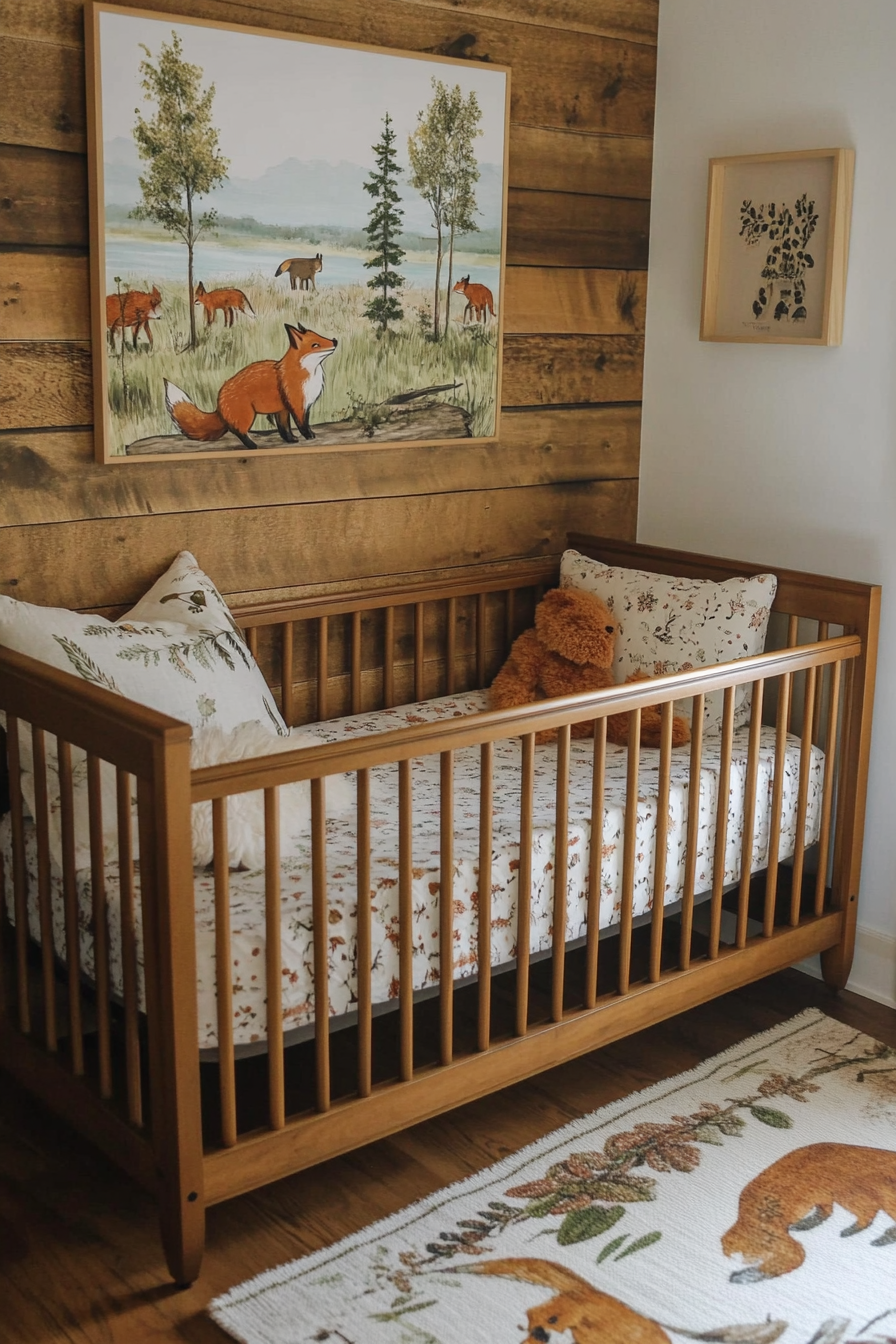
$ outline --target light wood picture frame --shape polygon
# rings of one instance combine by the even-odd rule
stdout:
[[[105,464],[178,458],[238,457],[496,440],[499,430],[511,71],[502,66],[340,42],[93,2],[86,5],[92,334],[97,459]]]
[[[771,344],[840,345],[842,338],[855,153],[852,149],[839,148],[724,157],[710,159],[703,289],[700,340]]]

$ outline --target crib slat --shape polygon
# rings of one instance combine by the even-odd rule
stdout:
[[[324,720],[329,717],[328,692],[328,616],[321,616],[318,621],[318,657],[317,690],[318,720]]]
[[[702,769],[702,754],[705,698],[701,693],[692,699],[691,742],[689,763],[688,804],[684,882],[682,895],[680,948],[679,963],[681,969],[686,970],[690,968],[698,843],[700,816],[700,784]]]
[[[515,604],[516,590],[511,588],[506,591],[505,622],[505,656],[508,655],[514,639],[515,619]]]
[[[476,689],[483,689],[486,684],[486,594],[480,592],[477,596],[476,617]]]
[[[388,709],[394,706],[395,700],[394,677],[394,632],[395,608],[390,606],[385,608],[384,619],[383,683],[383,706]]]
[[[57,754],[60,788],[60,813],[62,848],[62,864],[68,1010],[72,1069],[76,1077],[84,1074],[84,1058],[80,963],[80,937],[75,852],[74,803],[71,747],[68,742],[57,738]]]
[[[619,993],[628,994],[630,983],[633,916],[633,896],[636,855],[641,711],[637,709],[630,712],[627,754],[627,776],[623,855],[623,872],[619,943]]]
[[[661,732],[654,862],[654,879],[649,978],[652,983],[660,978],[665,895],[665,881],[669,816],[673,714],[673,702],[665,702],[661,708]]]
[[[823,720],[824,676],[824,671],[822,670],[816,681],[813,721],[815,726],[815,744],[821,746],[820,734]],[[817,641],[823,641],[829,639],[829,623],[825,621],[818,621]]]
[[[116,775],[120,912],[123,998],[125,1025],[125,1067],[128,1116],[132,1124],[143,1126],[139,1028],[137,947],[135,917],[135,896],[131,802],[131,775],[118,769]]]
[[[791,615],[788,619],[787,647],[792,648],[796,646],[798,641],[798,628],[799,618],[795,615]],[[791,732],[794,703],[794,697],[791,696],[788,712],[787,725],[787,731]]]
[[[361,713],[362,695],[361,666],[362,650],[362,614],[359,609],[352,613],[351,659],[351,714]]]
[[[31,1024],[28,959],[28,881],[24,834],[24,812],[21,788],[21,763],[18,719],[10,714],[7,718],[7,741],[11,818],[17,981],[17,1001],[19,1028],[23,1034],[31,1034]]]
[[[294,625],[290,620],[281,625],[282,641],[281,664],[281,691],[282,713],[287,726],[292,726],[294,721]]]
[[[269,1127],[273,1130],[282,1129],[285,1124],[285,1098],[282,1008],[281,895],[279,788],[273,787],[264,790],[265,854],[265,887],[266,997],[269,1110]],[[318,931],[315,911],[314,923],[315,953]],[[315,977],[315,1009],[319,981]],[[312,782],[312,842],[313,838],[313,786]]]
[[[446,695],[454,695],[456,680],[456,642],[457,600],[454,596],[447,601],[447,629],[446,652]]]
[[[528,1013],[530,946],[534,766],[534,734],[525,734],[521,740],[521,772],[520,827],[517,913],[516,1018],[516,1034],[522,1036],[528,1032]]]
[[[813,665],[806,669],[804,693],[803,722],[801,739],[799,773],[799,783],[794,854],[793,859],[790,922],[792,926],[798,925],[800,917],[801,893],[805,853],[805,831],[811,770],[816,678],[818,669]]]
[[[32,725],[32,747],[35,800],[35,820],[37,844],[37,888],[41,951],[45,1043],[48,1050],[55,1053],[58,1043],[56,1009],[55,975],[55,956],[50,884],[49,817],[45,735],[42,729]]]
[[[482,743],[480,750],[480,797],[478,895],[478,1048],[483,1051],[489,1049],[491,1008],[491,900],[492,866],[493,792],[493,742]]]
[[[776,734],[773,785],[771,807],[769,849],[763,915],[763,935],[769,938],[773,933],[779,869],[779,856],[786,760],[787,730],[792,692],[792,674],[787,673],[780,678],[776,722]]]
[[[249,626],[245,632],[247,645],[253,657],[257,660],[258,654],[258,626]]]
[[[818,862],[814,907],[816,915],[823,914],[827,868],[830,849],[831,818],[836,757],[836,730],[840,695],[842,663],[837,662],[832,665],[827,719],[824,743],[825,755]]]
[[[564,996],[567,908],[569,774],[571,730],[569,724],[558,727],[557,748],[555,820],[555,842],[552,922],[552,1021],[562,1021]]]
[[[233,1032],[232,958],[228,839],[227,798],[219,798],[212,801],[215,919],[215,971],[216,985],[219,1087],[221,1111],[221,1142],[223,1147],[233,1147],[237,1141],[236,1089]]]
[[[327,882],[326,826],[326,803],[325,782],[324,778],[313,778],[311,782],[312,891],[314,962],[314,1000],[316,1103],[318,1112],[327,1112],[331,1105],[329,967],[328,951],[329,921]]]
[[[357,982],[358,1004],[358,1092],[361,1097],[370,1097],[372,1086],[372,998],[371,975],[372,964],[371,899],[370,781],[368,769],[356,771],[357,837]]]
[[[736,931],[736,946],[741,949],[746,945],[748,924],[749,898],[755,826],[755,813],[757,790],[762,705],[764,694],[764,678],[753,683],[753,690],[744,799],[742,844],[741,849],[741,872],[739,889]]]
[[[413,1078],[413,942],[412,859],[412,808],[411,763],[408,759],[399,762],[399,1002],[400,1024],[400,1077],[403,1082]]]
[[[101,761],[97,756],[87,754],[87,771],[92,901],[97,1019],[100,1093],[105,1100],[112,1096],[112,1071],[111,1067],[108,933],[103,836],[103,821],[101,791]]]
[[[440,1058],[442,1065],[451,1064],[453,1057],[453,1018],[454,908],[453,904],[454,870],[453,850],[454,846],[454,756],[452,750],[440,753],[440,857],[439,936],[440,958]]]
[[[709,957],[714,958],[718,957],[721,929],[722,897],[725,880],[725,864],[727,845],[731,769],[735,687],[726,687],[723,694],[723,707],[716,821],[716,835],[714,851],[709,944]]]
[[[585,993],[585,1007],[594,1008],[597,995],[602,864],[607,734],[607,722],[605,716],[594,722],[592,772],[591,819],[589,858]]]
[[[414,630],[415,634],[414,663],[414,690],[415,700],[422,701],[425,696],[424,685],[425,681],[424,644],[424,616],[425,604],[419,601],[415,606]]]

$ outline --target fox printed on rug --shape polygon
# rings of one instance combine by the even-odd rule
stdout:
[[[244,1344],[457,1344],[501,1344],[672,1344],[687,1340],[735,1344],[888,1344],[896,1342],[896,1051],[812,1009],[678,1076],[575,1121],[498,1164],[326,1249],[261,1275],[213,1302],[211,1312],[220,1325]]]

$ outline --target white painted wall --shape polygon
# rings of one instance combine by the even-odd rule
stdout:
[[[883,618],[860,915],[861,935],[851,986],[896,1004],[896,745],[896,540],[896,4],[891,0],[661,0],[638,539],[882,583]],[[720,155],[833,146],[856,148],[856,173],[843,345],[838,348],[701,343],[699,335],[708,158]]]

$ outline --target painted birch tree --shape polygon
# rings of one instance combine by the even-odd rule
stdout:
[[[459,85],[451,89],[435,77],[432,81],[434,97],[426,109],[418,114],[418,125],[408,141],[411,183],[430,207],[436,238],[436,252],[433,311],[433,337],[438,340],[441,334],[441,278],[447,234],[449,263],[449,295],[445,307],[445,326],[447,330],[454,245],[456,234],[475,228],[476,205],[474,187],[479,175],[473,144],[475,137],[483,132],[477,127],[482,115],[474,92],[465,98]]]
[[[188,349],[197,345],[194,299],[194,248],[200,236],[215,225],[217,211],[201,209],[197,201],[225,181],[230,162],[219,153],[218,132],[211,119],[215,85],[202,89],[203,69],[184,60],[180,36],[173,30],[171,44],[162,44],[155,65],[149,48],[140,44],[145,55],[139,66],[145,101],[155,104],[155,113],[147,120],[137,108],[133,134],[140,158],[148,165],[145,173],[139,177],[143,200],[131,211],[133,217],[155,221],[186,244],[190,337]]]

